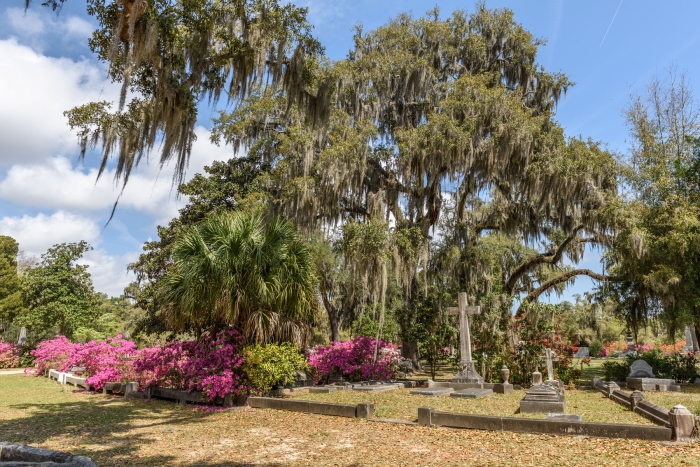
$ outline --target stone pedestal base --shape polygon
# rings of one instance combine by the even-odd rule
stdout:
[[[520,413],[565,413],[565,402],[529,401],[521,400],[520,405]]]
[[[473,360],[469,362],[460,362],[460,369],[456,376],[452,380],[453,383],[483,383],[484,380],[482,376],[477,373]]]
[[[520,401],[520,413],[565,413],[565,397],[563,391],[556,386],[550,385],[536,385],[527,390],[525,397]]]
[[[658,378],[647,378],[627,377],[627,388],[645,391],[680,391],[681,387],[677,384],[675,380]]]

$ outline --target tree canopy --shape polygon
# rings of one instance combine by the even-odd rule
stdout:
[[[99,298],[94,290],[90,275],[87,271],[88,266],[75,263],[92,247],[82,240],[78,243],[65,243],[56,245],[43,254],[41,262],[38,266],[27,271],[23,278],[23,287],[22,295],[27,311],[19,317],[19,322],[26,327],[35,337],[46,336],[57,333],[70,337],[79,327],[88,327],[99,314]]]
[[[686,324],[700,324],[700,297],[698,293],[700,282],[700,235],[700,115],[697,102],[684,76],[671,69],[665,78],[657,76],[647,86],[643,93],[631,96],[630,103],[624,112],[630,131],[630,152],[626,159],[623,173],[627,188],[620,231],[612,249],[608,250],[607,257],[614,280],[607,291],[616,301],[618,309],[636,335],[649,318],[658,317],[665,321],[672,336]]]
[[[300,344],[308,342],[311,326],[316,323],[318,306],[315,293],[315,275],[308,245],[301,240],[290,222],[274,219],[265,221],[261,215],[240,212],[213,215],[186,231],[173,247],[173,266],[164,276],[159,291],[165,319],[172,329],[206,331],[231,325],[242,331],[244,338],[254,342],[287,341]]]

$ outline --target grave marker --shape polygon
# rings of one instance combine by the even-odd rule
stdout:
[[[467,294],[461,291],[458,296],[458,307],[451,307],[447,309],[449,315],[459,315],[460,349],[460,368],[458,374],[451,380],[455,382],[483,383],[483,377],[477,373],[472,359],[469,322],[468,315],[473,315],[480,314],[480,306],[467,306]]]
[[[554,375],[552,357],[552,351],[549,347],[546,350],[546,358],[548,377],[548,381],[554,381]]]

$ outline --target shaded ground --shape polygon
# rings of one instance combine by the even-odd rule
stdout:
[[[489,466],[506,464],[521,466],[564,465],[589,466],[665,466],[700,465],[700,444],[670,445],[642,441],[560,437],[407,426],[268,410],[242,409],[209,413],[165,402],[136,402],[117,397],[75,392],[46,379],[11,375],[0,378],[0,439],[66,451],[92,457],[101,467],[120,466],[199,466],[205,467],[242,466],[339,466],[348,467],[371,466]],[[615,404],[609,403],[603,407],[615,408]]]

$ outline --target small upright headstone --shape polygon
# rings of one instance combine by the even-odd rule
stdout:
[[[532,386],[542,385],[542,373],[538,372],[540,371],[534,371],[532,375]]]
[[[629,378],[655,378],[652,368],[646,361],[640,359],[633,362],[630,367],[630,371]]]
[[[691,333],[690,327],[686,325],[685,328],[685,344],[683,348],[683,351],[693,351],[693,341]]]
[[[21,347],[26,344],[27,336],[27,332],[25,327],[21,327],[18,342],[18,347]]]
[[[634,341],[632,335],[630,331],[628,331],[626,336],[627,346],[628,351],[632,351],[635,350]]]

